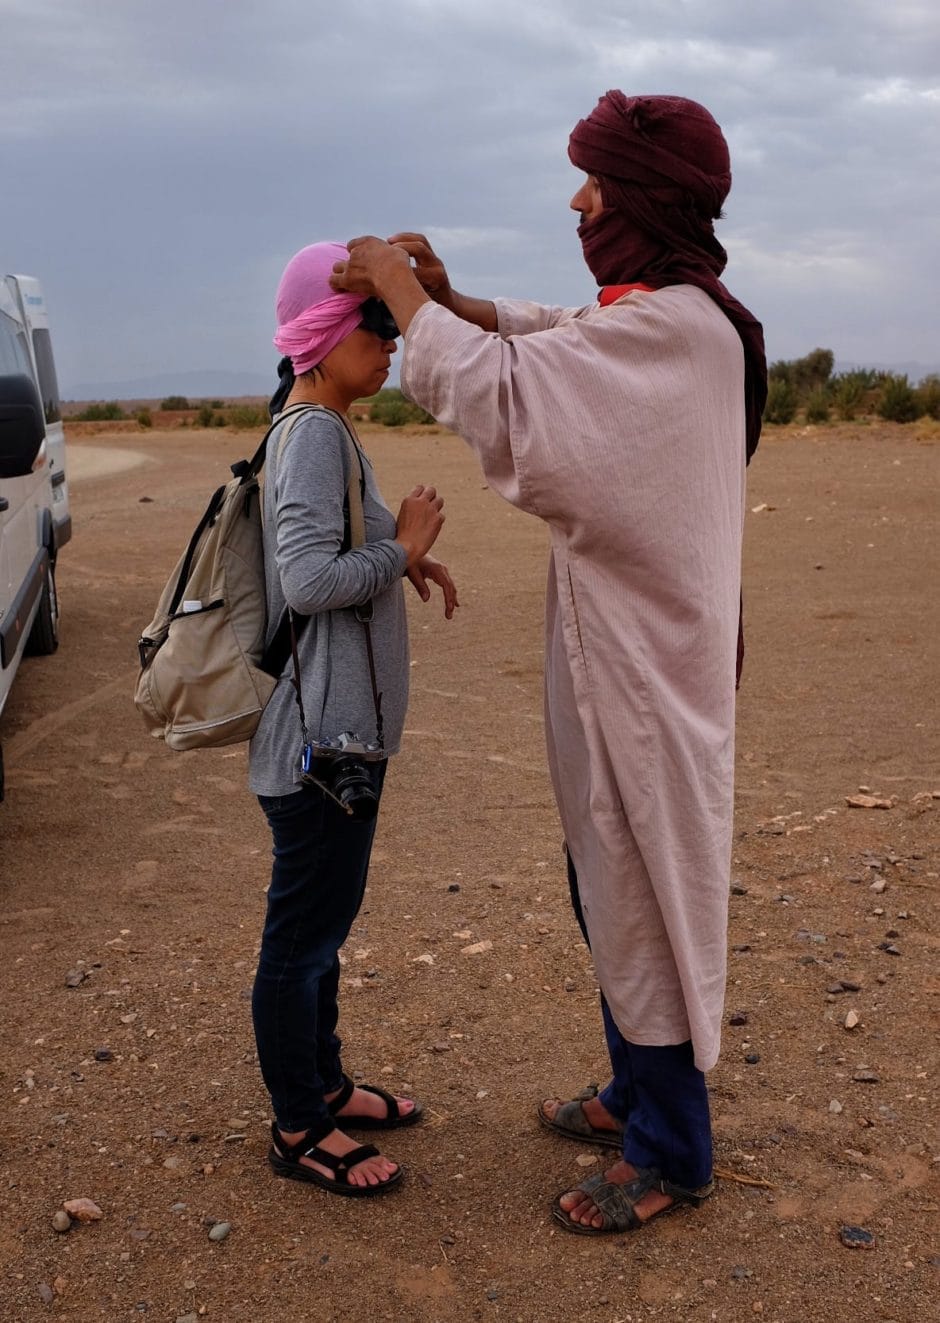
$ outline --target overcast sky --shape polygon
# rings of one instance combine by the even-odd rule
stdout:
[[[731,147],[734,182],[718,232],[730,255],[725,282],[764,322],[770,358],[792,358],[824,345],[842,362],[938,364],[937,219],[940,209],[940,7],[936,0],[499,0],[264,0],[0,0],[0,269],[37,274],[46,288],[62,385],[195,369],[273,370],[273,292],[285,261],[304,243],[414,227],[431,235],[458,288],[484,296],[515,295],[568,304],[586,304],[595,296],[567,203],[581,178],[566,159],[567,134],[605,90],[681,94],[704,102],[722,124]]]

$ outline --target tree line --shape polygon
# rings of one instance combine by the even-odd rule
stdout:
[[[802,358],[773,362],[768,369],[768,397],[763,416],[767,423],[790,424],[800,413],[808,423],[824,423],[835,417],[844,421],[851,421],[861,416],[877,416],[888,421],[908,423],[924,416],[940,419],[940,375],[930,374],[915,386],[909,382],[907,375],[861,368],[834,374],[834,354],[830,349],[817,348]]]

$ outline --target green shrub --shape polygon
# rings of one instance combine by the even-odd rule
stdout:
[[[807,400],[806,411],[806,421],[811,424],[829,422],[830,412],[830,405],[828,395],[825,389],[820,387],[813,391]]]
[[[370,421],[378,422],[387,427],[400,427],[411,421],[409,404],[403,400],[390,400],[372,405],[370,412]]]
[[[866,390],[869,388],[868,373],[855,371],[840,374],[832,380],[832,400],[839,418],[844,421],[853,421],[864,404]]]
[[[916,391],[917,400],[922,414],[934,419],[940,419],[940,376],[932,374],[922,380]]]
[[[209,406],[214,409],[223,409],[225,405],[224,401],[215,399],[208,402]]]
[[[92,422],[117,420],[124,419],[126,415],[123,410],[117,402],[112,402],[92,404],[76,416],[78,420]]]
[[[260,407],[242,404],[231,406],[228,410],[228,417],[230,424],[237,428],[253,428],[265,426],[268,420],[264,411]]]
[[[399,388],[386,388],[367,400],[371,404],[369,415],[370,421],[377,422],[387,426],[396,427],[408,424],[428,424],[436,421],[433,417],[419,406],[408,400]]]
[[[213,422],[214,410],[208,405],[203,405],[198,410],[195,421],[198,426],[207,428],[212,426]]]
[[[174,411],[187,410],[191,407],[187,397],[180,395],[173,395],[164,399],[161,403],[161,410],[166,411]]]
[[[915,421],[920,415],[920,406],[914,389],[910,384],[906,375],[898,375],[886,374],[878,407],[878,414],[886,420],[904,423]]]
[[[786,424],[792,422],[796,414],[797,406],[797,398],[795,389],[787,379],[779,377],[771,378],[769,383],[767,400],[764,412],[764,420],[772,424]]]
[[[211,424],[215,428],[225,427],[227,424],[227,420],[224,414],[219,412],[212,413]]]
[[[140,410],[136,415],[136,419],[139,425],[144,428],[151,428],[153,424],[152,415],[150,409],[145,407]]]

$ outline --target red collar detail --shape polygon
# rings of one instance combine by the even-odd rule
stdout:
[[[600,291],[598,299],[600,306],[605,307],[611,305],[624,296],[635,291],[654,292],[654,288],[641,283],[630,283],[632,284],[616,285],[603,287]]]

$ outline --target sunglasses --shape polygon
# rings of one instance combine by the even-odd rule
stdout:
[[[364,301],[360,308],[361,320],[361,327],[377,335],[383,340],[393,340],[398,338],[401,334],[390,312],[385,303],[373,296]]]

